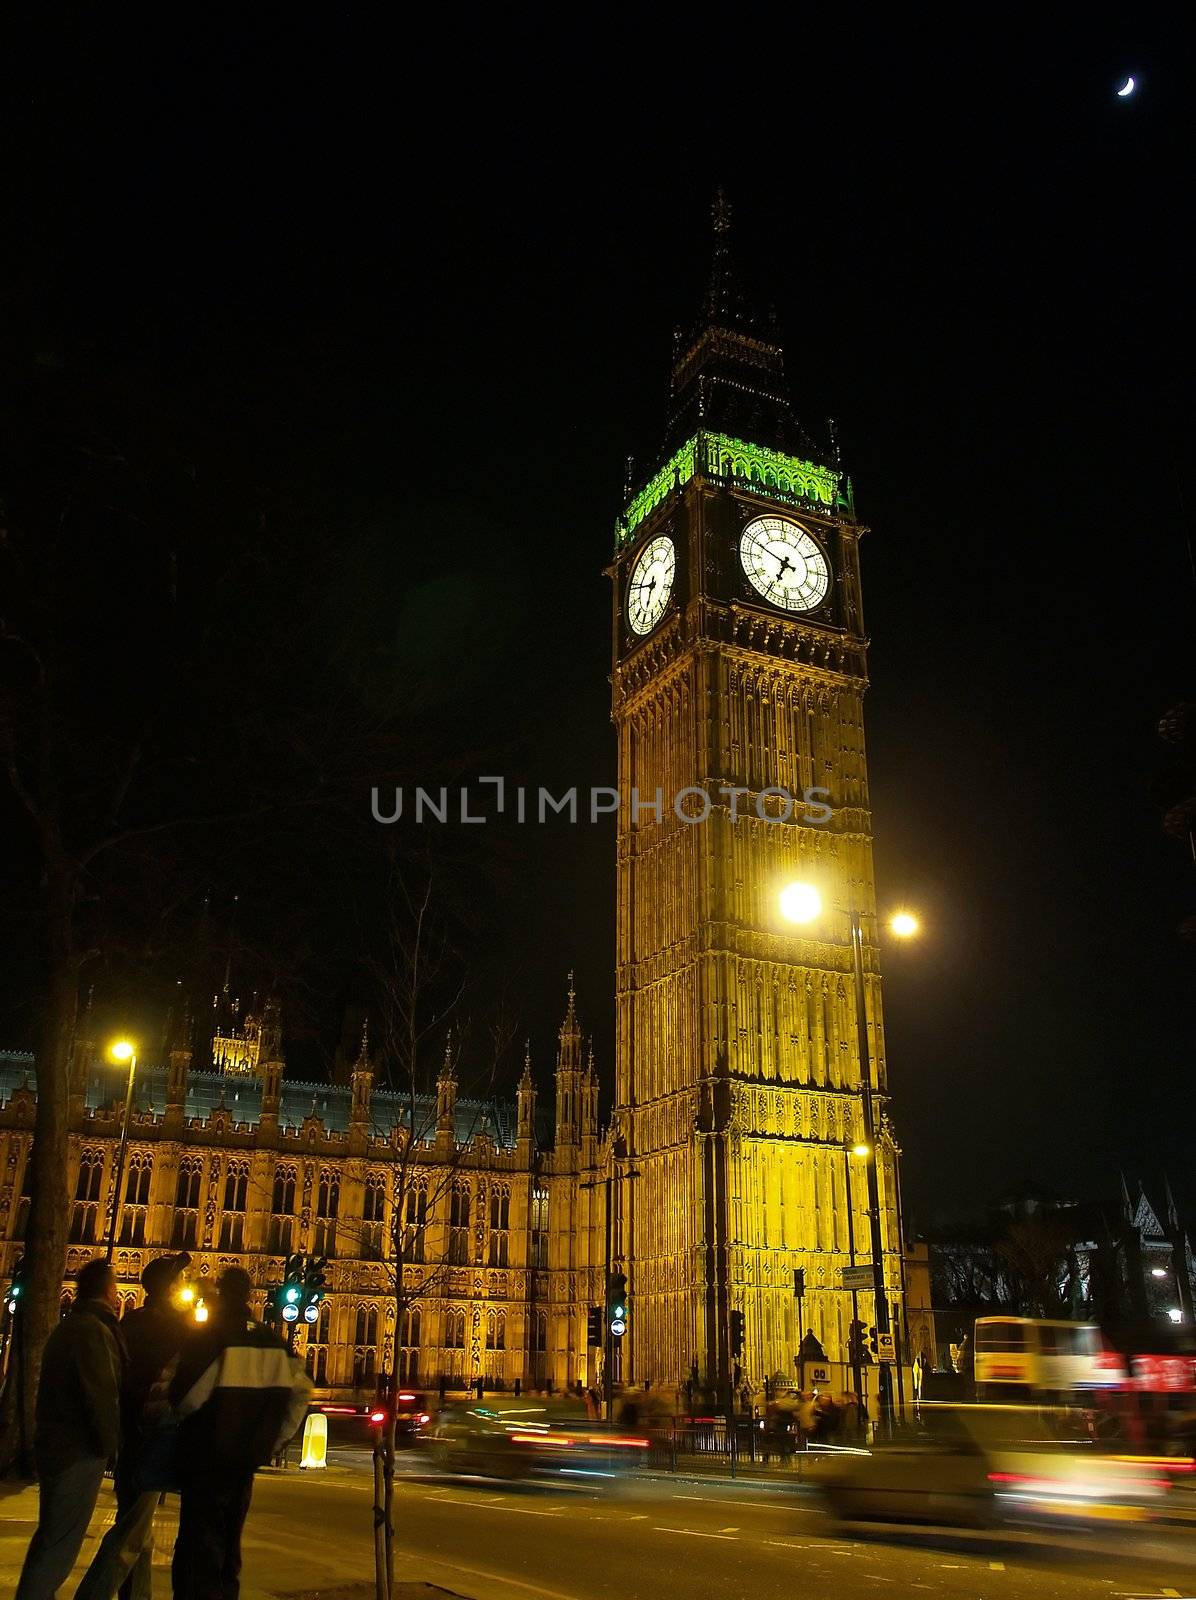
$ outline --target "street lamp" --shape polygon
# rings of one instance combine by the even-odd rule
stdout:
[[[867,1177],[875,1324],[878,1335],[890,1333],[889,1305],[885,1277],[873,1106],[872,1072],[868,1042],[868,1021],[864,976],[862,931],[858,909],[852,904],[849,913],[858,1043],[864,1143],[868,1148]],[[823,907],[820,893],[813,885],[795,882],[781,889],[779,901],[782,917],[799,924],[815,921]],[[878,1400],[887,1422],[892,1416],[891,1377],[887,1363],[881,1363],[878,1378]],[[918,920],[905,908],[893,914],[888,926],[897,937],[910,937],[918,931]]]
[[[849,1264],[853,1269],[856,1265],[855,1252],[854,1211],[853,1205],[850,1158],[865,1159],[871,1154],[869,1146],[862,1142],[852,1143],[845,1141],[843,1148],[846,1206],[847,1211]],[[851,1354],[855,1393],[862,1404],[863,1396],[859,1340],[858,1291],[853,1285],[851,1290],[852,1326]]]
[[[120,1064],[128,1063],[128,1071],[120,1140],[113,1189],[113,1199],[107,1234],[105,1259],[110,1262],[113,1256],[117,1224],[123,1198],[124,1177],[136,1066],[136,1044],[128,1039],[118,1039],[109,1046],[109,1055],[112,1060]]]

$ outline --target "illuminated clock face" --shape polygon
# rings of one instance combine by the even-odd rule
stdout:
[[[791,611],[810,611],[825,598],[830,583],[827,558],[811,535],[797,523],[778,516],[765,516],[749,522],[741,535],[740,556],[744,572],[757,592],[772,604]]]
[[[638,557],[632,570],[627,597],[628,622],[633,632],[641,636],[647,635],[658,623],[664,612],[672,592],[676,563],[675,549],[671,539],[662,535],[651,540]]]

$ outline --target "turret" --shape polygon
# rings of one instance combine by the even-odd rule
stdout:
[[[455,1116],[458,1085],[456,1064],[453,1048],[451,1028],[446,1042],[444,1060],[437,1078],[437,1138],[442,1141],[455,1140]]]
[[[96,1052],[94,1017],[92,1007],[93,990],[89,988],[86,1003],[77,1017],[71,1053],[68,1093],[68,1115],[72,1124],[82,1118],[85,1102],[88,1073]]]
[[[360,1049],[350,1076],[351,1093],[350,1122],[351,1128],[365,1129],[369,1123],[374,1076],[368,1045],[368,1019],[363,1026]]]
[[[560,1028],[555,1080],[556,1102],[556,1143],[557,1147],[578,1142],[581,1115],[582,1064],[581,1059],[582,1036],[576,1013],[573,974],[570,970],[567,1010]]]
[[[261,1022],[260,1035],[259,1069],[262,1082],[262,1100],[261,1115],[263,1119],[277,1119],[280,1105],[281,1084],[285,1063],[283,1055],[280,1010],[278,998],[272,996],[266,1000]]]
[[[534,1127],[536,1092],[531,1073],[530,1040],[525,1046],[525,1056],[523,1072],[517,1088],[517,1141],[528,1149],[534,1144]]]
[[[593,1043],[591,1038],[588,1047],[587,1062],[581,1085],[580,1130],[582,1139],[596,1139],[598,1131],[598,1111],[599,1083],[594,1060]]]

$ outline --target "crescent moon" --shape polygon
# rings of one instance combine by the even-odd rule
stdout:
[[[1135,79],[1132,75],[1127,77],[1125,84],[1116,91],[1118,97],[1124,98],[1132,94],[1135,88]]]

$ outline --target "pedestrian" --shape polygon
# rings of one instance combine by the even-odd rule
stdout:
[[[105,1468],[118,1449],[121,1381],[125,1355],[116,1315],[119,1303],[115,1273],[111,1264],[98,1257],[86,1263],[77,1274],[75,1305],[46,1341],[37,1396],[34,1452],[39,1481],[39,1523],[28,1548],[16,1593],[16,1600],[51,1600],[73,1569],[95,1507]]]
[[[117,1513],[76,1592],[75,1600],[111,1600],[119,1588],[123,1600],[149,1600],[152,1590],[153,1519],[165,1484],[153,1472],[164,1415],[169,1410],[164,1397],[156,1417],[150,1413],[151,1396],[182,1348],[187,1326],[182,1310],[173,1303],[176,1287],[191,1258],[185,1254],[159,1257],[147,1265],[140,1278],[146,1297],[142,1307],[126,1314],[120,1325],[127,1356],[121,1399],[121,1438],[115,1474]]]
[[[179,1417],[180,1520],[172,1567],[174,1600],[236,1600],[239,1590],[242,1530],[251,1499],[254,1475],[295,1432],[306,1411],[312,1384],[299,1360],[290,1355],[283,1341],[253,1317],[249,1304],[253,1285],[245,1270],[231,1266],[218,1280],[216,1302],[208,1322],[187,1337],[169,1393]]]

